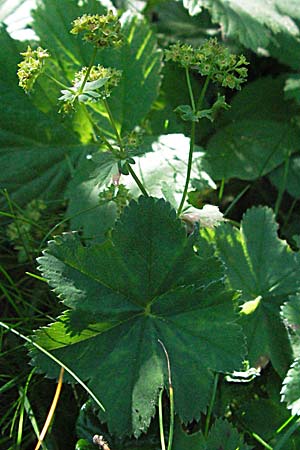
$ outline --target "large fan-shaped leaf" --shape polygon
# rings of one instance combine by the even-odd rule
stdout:
[[[228,269],[228,275],[232,288],[242,290],[242,322],[248,343],[250,361],[252,365],[260,365],[260,357],[270,358],[275,369],[283,376],[291,360],[290,347],[285,327],[280,318],[280,305],[300,288],[300,263],[298,255],[293,253],[285,242],[277,238],[277,226],[271,209],[259,207],[251,209],[244,215],[240,231],[227,224],[220,225],[216,231],[216,237],[218,250]]]
[[[122,78],[118,87],[114,89],[109,101],[113,115],[119,127],[123,132],[130,131],[143,120],[157,96],[160,83],[161,60],[162,56],[156,45],[156,40],[150,28],[146,22],[127,14],[122,19],[122,29],[125,39],[124,45],[118,49],[111,48],[99,51],[95,62],[108,67],[113,67],[122,71]],[[80,7],[77,1],[69,0],[62,2],[58,0],[44,0],[33,14],[34,20],[34,28],[40,37],[42,45],[56,58],[66,78],[70,80],[74,79],[74,72],[79,70],[83,65],[88,66],[93,51],[91,46],[81,40],[81,36],[75,37],[70,34],[71,22],[79,16],[85,13],[102,13],[106,10],[97,0],[85,0]],[[107,133],[112,131],[105,111],[100,106],[95,109],[103,115],[99,117],[99,126]],[[51,14],[51,22],[48,21]]]
[[[193,248],[194,239],[187,238],[184,227],[176,217],[175,213],[165,201],[141,197],[138,203],[132,202],[122,215],[113,232],[111,241],[84,248],[75,235],[65,235],[50,244],[43,257],[39,260],[43,274],[69,309],[61,319],[49,327],[38,331],[34,339],[75,371],[77,375],[85,379],[92,390],[103,402],[106,408],[105,418],[111,431],[121,435],[133,433],[137,435],[148,427],[151,418],[154,414],[158,391],[163,384],[167,361],[157,339],[165,344],[170,357],[175,396],[175,409],[184,421],[200,417],[200,411],[206,407],[210,393],[213,371],[229,371],[240,366],[243,349],[243,338],[239,326],[235,324],[230,292],[226,291],[219,279],[222,273],[220,263],[204,250],[205,256],[195,254]],[[50,376],[57,376],[57,369],[52,362],[33,349],[32,354],[34,364]]]

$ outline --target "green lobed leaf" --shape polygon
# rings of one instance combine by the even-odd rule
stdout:
[[[206,439],[201,432],[199,432],[191,435],[185,434],[179,426],[176,427],[174,435],[174,441],[173,450],[249,450],[253,448],[245,444],[243,437],[227,420],[217,419],[211,428]]]
[[[71,177],[72,167],[76,165],[81,156],[95,150],[95,145],[83,145],[76,134],[68,128],[69,122],[62,123],[58,115],[45,115],[34,107],[30,100],[18,86],[16,74],[17,63],[20,59],[18,55],[19,43],[11,39],[2,27],[0,34],[0,54],[2,62],[0,72],[0,87],[1,91],[0,114],[0,162],[2,170],[0,176],[0,189],[7,189],[10,199],[21,205],[25,205],[35,198],[41,198],[51,201],[61,201],[64,196],[64,191],[68,182]],[[4,201],[0,200],[3,208]]]
[[[110,48],[98,51],[95,64],[100,64],[106,67],[112,67],[122,71],[122,77],[120,83],[113,91],[109,100],[110,107],[115,120],[121,132],[129,132],[145,118],[158,94],[160,83],[160,76],[162,53],[158,50],[155,37],[147,23],[131,15],[126,14],[122,19],[122,29],[125,39],[125,43],[121,48],[115,49]],[[71,22],[79,16],[85,13],[98,13],[103,14],[104,10],[103,6],[97,0],[86,0],[82,6],[78,6],[78,2],[74,0],[63,2],[59,0],[44,0],[33,14],[34,20],[34,28],[41,39],[41,43],[59,62],[67,79],[71,81],[74,77],[74,72],[79,70],[83,65],[88,66],[93,51],[91,46],[81,40],[80,35],[76,38],[70,34]],[[101,105],[92,105],[97,114],[93,115],[104,132],[109,135],[112,131],[107,117],[107,113]],[[51,23],[47,20],[51,14]]]
[[[289,2],[282,0],[271,0],[267,2],[259,0],[244,1],[236,0],[184,0],[183,5],[189,9],[190,14],[195,15],[202,11],[202,7],[208,9],[211,15],[213,22],[222,24],[222,32],[225,36],[236,39],[243,45],[257,53],[270,54],[278,59],[282,62],[289,65],[294,68],[299,68],[300,64],[300,58],[297,54],[297,49],[299,45],[300,35],[299,25],[297,21],[300,17],[300,7],[298,1]]]
[[[235,320],[232,303],[232,292],[226,290],[222,282],[222,264],[205,250],[202,257],[200,245],[199,256],[194,252],[194,237],[187,238],[185,229],[168,203],[163,200],[141,197],[138,202],[131,202],[129,207],[125,209],[112,233],[112,238],[101,245],[97,244],[84,247],[76,235],[66,234],[51,242],[39,261],[43,275],[69,309],[57,322],[36,332],[34,340],[64,362],[84,380],[106,408],[105,419],[111,432],[120,435],[139,434],[147,429],[154,413],[159,389],[167,382],[165,356],[158,342],[159,338],[166,347],[170,358],[175,397],[175,409],[183,421],[198,419],[209,401],[214,371],[230,371],[240,367],[243,356],[243,335]],[[31,353],[33,364],[49,376],[57,376],[58,368],[48,359],[32,348]]]
[[[300,288],[300,272],[299,255],[292,252],[285,241],[280,240],[277,236],[277,226],[273,212],[269,208],[260,207],[248,210],[244,216],[241,225],[241,230],[237,230],[228,224],[223,224],[216,228],[216,240],[218,251],[227,268],[227,274],[232,288],[242,291],[241,306],[242,314],[241,323],[247,338],[250,363],[253,367],[259,366],[261,357],[265,357],[270,359],[276,371],[283,377],[290,363],[291,355],[289,341],[285,327],[280,317],[280,306],[293,294]]]
[[[282,316],[285,324],[289,332],[290,339],[292,344],[293,352],[295,359],[283,382],[282,392],[281,390],[282,397],[282,401],[285,401],[292,414],[300,415],[300,379],[299,375],[300,359],[300,294],[298,293],[291,297],[288,302],[283,305],[282,310]]]
[[[299,394],[300,390],[300,379],[299,375],[300,369],[300,358],[296,358],[292,364],[284,379],[282,388],[281,393],[282,395],[281,400],[287,403],[287,407],[291,412],[292,415],[300,415],[300,398]]]

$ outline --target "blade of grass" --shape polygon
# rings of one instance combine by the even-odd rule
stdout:
[[[67,366],[61,361],[50,353],[45,349],[30,339],[19,332],[15,329],[0,321],[0,326],[20,337],[22,339],[29,343],[47,356],[51,359],[57,364],[68,372],[83,388],[91,397],[100,408],[105,412],[105,408],[95,395],[85,383]]]
[[[25,406],[25,399],[27,395],[29,385],[33,375],[35,371],[34,367],[29,374],[24,389],[22,388],[19,389],[20,400],[20,410],[18,427],[17,436],[17,447],[16,447],[18,450],[21,449],[24,422]]]
[[[62,386],[64,372],[64,368],[62,367],[60,371],[58,382],[55,394],[48,414],[43,428],[39,437],[38,442],[35,448],[35,450],[39,449],[43,442],[49,427],[51,423],[56,409],[60,394]]]

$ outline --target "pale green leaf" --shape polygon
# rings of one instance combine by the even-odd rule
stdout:
[[[300,265],[299,256],[291,251],[286,242],[279,239],[277,235],[277,226],[272,210],[261,207],[248,210],[242,219],[241,230],[237,230],[228,224],[222,224],[216,230],[216,239],[218,251],[227,268],[227,273],[231,287],[241,291],[241,308],[242,316],[241,321],[247,338],[250,363],[253,367],[260,366],[261,357],[270,359],[275,369],[282,377],[290,364],[291,356],[290,345],[285,327],[280,317],[280,306],[293,294],[300,288]]]
[[[209,400],[214,371],[228,372],[240,367],[243,355],[243,335],[235,320],[232,303],[232,292],[226,291],[221,281],[222,269],[218,260],[204,250],[203,256],[199,247],[199,254],[194,254],[194,238],[187,238],[184,227],[176,217],[175,211],[163,200],[141,197],[138,202],[132,202],[119,219],[110,239],[101,245],[97,244],[84,247],[76,236],[67,234],[50,243],[43,257],[39,260],[42,272],[69,310],[56,322],[47,328],[41,329],[35,334],[34,340],[54,354],[85,380],[90,388],[104,404],[107,412],[101,418],[107,421],[110,431],[122,435],[133,434],[137,435],[146,430],[154,413],[159,389],[166,381],[166,360],[158,339],[166,346],[170,358],[175,397],[175,407],[178,414],[184,421],[200,418],[200,411],[204,411]],[[51,361],[32,348],[33,363],[49,376],[56,376],[59,370]]]

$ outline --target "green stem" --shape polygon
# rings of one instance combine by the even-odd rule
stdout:
[[[163,422],[163,409],[162,405],[163,387],[160,391],[159,396],[159,424],[160,434],[161,448],[162,450],[166,450],[165,443],[164,433]]]
[[[92,68],[94,64],[97,52],[97,47],[94,47],[94,49],[90,62],[89,66],[82,83],[80,87],[79,93],[80,95],[83,91],[86,83],[88,79]]]
[[[296,416],[291,416],[276,430],[276,434],[282,433],[281,432],[282,430],[294,420]]]
[[[100,138],[109,149],[112,153],[115,153],[116,151],[110,143],[103,134],[102,130],[100,128],[97,124],[93,119],[87,108],[85,104],[83,104],[83,107],[86,115],[93,128],[98,131],[99,136]],[[97,141],[97,137],[96,135],[96,139]]]
[[[170,419],[169,434],[168,445],[167,450],[171,450],[172,448],[173,439],[174,429],[174,420],[175,416],[174,409],[174,391],[172,385],[169,385],[169,390],[170,410]]]
[[[200,94],[197,104],[197,109],[199,110],[202,106],[203,101],[210,81],[210,76],[208,75],[205,81],[201,91]]]
[[[267,443],[258,435],[255,433],[251,433],[253,438],[257,440],[258,442],[262,444],[265,449],[269,450],[273,450],[273,447],[272,447]]]
[[[219,374],[217,373],[215,373],[213,389],[212,395],[208,410],[206,419],[204,435],[206,439],[208,436],[210,421],[212,413],[213,406],[215,402],[216,395],[218,382],[219,378]]]
[[[224,211],[224,216],[226,217],[230,211],[249,189],[250,189],[251,185],[249,183],[234,199],[227,208],[225,212]]]
[[[221,201],[223,197],[224,190],[225,184],[225,180],[226,179],[222,178],[220,187],[218,196],[218,200]]]
[[[186,76],[186,80],[188,88],[191,104],[193,111],[194,114],[196,111],[196,107],[193,92],[191,84],[190,76],[189,71],[189,70],[186,66],[185,70]]]
[[[66,85],[62,83],[54,77],[44,72],[43,75],[44,75],[59,86],[65,89],[69,89],[69,86],[66,86]]]
[[[106,110],[108,114],[111,125],[113,129],[118,143],[120,148],[120,152],[123,154],[125,153],[124,150],[121,138],[118,130],[116,126],[115,121],[112,114],[111,110],[108,103],[106,99],[103,99],[103,102]]]
[[[129,172],[133,178],[136,183],[143,194],[144,196],[149,197],[149,196],[145,188],[140,180],[132,167],[128,162],[127,164],[127,168]]]
[[[190,179],[192,166],[193,154],[195,142],[195,122],[192,122],[191,131],[190,144],[187,169],[186,178],[184,189],[179,207],[177,213],[178,218],[182,211],[187,195]],[[197,109],[201,108],[205,94],[207,90],[209,83],[211,77],[207,76],[201,91],[197,104]],[[190,95],[192,108],[194,113],[196,112],[196,108],[194,100],[194,96],[193,94],[188,70],[186,68],[186,76],[188,88]]]
[[[179,217],[182,211],[187,195],[190,179],[192,166],[193,154],[195,139],[195,122],[192,122],[191,132],[190,143],[188,161],[187,171],[185,185],[180,204],[177,212],[177,216]]]
[[[116,139],[118,143],[120,149],[120,153],[123,157],[125,155],[125,151],[122,142],[119,132],[116,125],[110,108],[108,103],[106,99],[103,99],[103,102],[109,117],[109,119],[115,133]],[[142,193],[147,197],[149,196],[145,188],[137,175],[134,170],[128,162],[127,164],[127,168],[129,172],[138,186]]]
[[[274,450],[279,450],[283,448],[292,434],[299,428],[300,424],[300,419],[298,419],[295,423],[291,425],[292,426],[286,431],[282,437],[277,443],[274,448]]]
[[[288,152],[288,153],[285,160],[283,178],[282,176],[282,181],[279,188],[278,193],[278,194],[274,210],[276,217],[278,214],[282,199],[286,186],[289,168],[290,154],[290,152]]]

